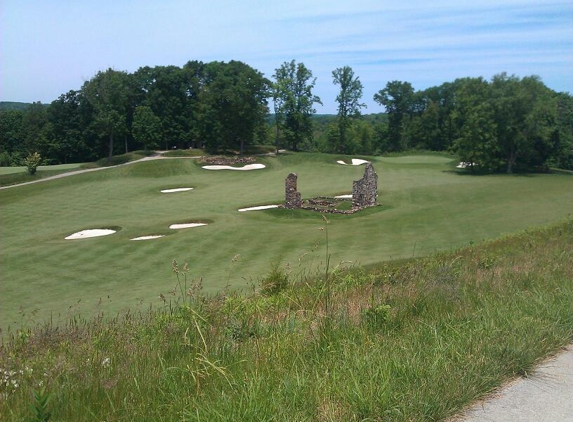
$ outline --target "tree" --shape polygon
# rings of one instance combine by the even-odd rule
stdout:
[[[559,168],[573,170],[573,96],[567,93],[558,93],[555,97],[557,104],[557,129],[553,136],[555,140],[556,146],[555,150],[550,160],[552,165]]]
[[[303,142],[312,140],[313,134],[311,115],[317,112],[313,107],[315,103],[322,104],[320,98],[312,93],[316,80],[312,76],[312,72],[302,63],[296,64],[295,60],[283,63],[274,73],[275,81],[272,86],[277,136],[277,142],[279,137],[279,132],[282,128],[283,136],[290,148],[296,151]]]
[[[468,110],[460,135],[454,143],[453,148],[462,162],[469,163],[469,167],[473,172],[476,165],[489,170],[494,170],[498,168],[501,163],[500,156],[500,148],[498,143],[496,127],[493,108],[489,102],[485,102]]]
[[[5,111],[0,111],[0,152],[2,155],[2,162],[0,165],[6,166],[11,165],[19,165],[18,161],[23,153],[23,135],[22,124],[24,113],[19,110],[7,110]]]
[[[361,108],[366,107],[365,103],[360,103],[363,87],[358,77],[354,77],[354,71],[348,66],[336,69],[332,72],[333,78],[333,83],[340,86],[340,90],[336,100],[338,104],[338,126],[339,132],[338,143],[333,150],[338,153],[344,153],[346,149],[347,133],[352,118],[359,116]]]
[[[48,115],[49,127],[47,132],[48,142],[48,150],[45,155],[52,160],[61,163],[89,161],[98,158],[93,146],[89,144],[86,129],[89,125],[92,119],[92,110],[81,92],[72,90],[67,93],[62,95],[51,103],[48,109]]]
[[[507,173],[512,173],[517,165],[527,166],[536,165],[543,165],[549,156],[548,152],[552,149],[550,133],[556,128],[557,110],[556,103],[550,94],[550,90],[545,86],[537,76],[526,77],[522,79],[502,73],[494,76],[491,83],[492,97],[498,135],[498,143],[503,155]]]
[[[374,95],[374,100],[379,104],[385,107],[389,119],[388,128],[389,146],[391,150],[396,151],[404,149],[402,134],[404,121],[409,117],[411,118],[414,114],[416,103],[414,90],[410,82],[392,81],[387,83],[386,87]]]
[[[111,160],[114,152],[114,136],[126,133],[127,129],[126,124],[128,89],[128,76],[126,72],[122,72],[110,69],[104,72],[99,72],[89,81],[84,84],[82,88],[82,93],[93,107],[94,113],[93,119],[91,124],[96,131],[108,137],[109,142],[108,147],[108,159]]]
[[[132,129],[135,140],[142,143],[145,150],[149,148],[157,148],[160,144],[161,123],[159,118],[155,115],[149,106],[137,106],[134,113],[133,120]]]
[[[26,110],[23,117],[22,126],[24,146],[25,151],[30,154],[39,149],[44,149],[46,142],[46,124],[48,123],[48,119],[46,107],[40,102],[33,102]]]
[[[159,66],[148,70],[150,79],[147,87],[148,91],[142,104],[150,107],[161,123],[161,130],[160,137],[165,143],[165,150],[170,146],[179,147],[184,147],[189,138],[189,113],[187,95],[187,85],[184,71],[180,68],[176,66]]]
[[[253,142],[260,126],[266,124],[265,118],[268,113],[267,99],[269,95],[270,82],[259,72],[244,63],[236,61],[226,62],[214,62],[207,64],[205,71],[205,83],[201,99],[204,110],[204,118],[205,124],[204,131],[205,145],[208,150],[213,152],[222,149],[238,149],[242,155],[247,144]]]

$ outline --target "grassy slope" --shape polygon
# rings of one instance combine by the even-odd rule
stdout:
[[[76,164],[69,164],[46,166],[39,166],[36,173],[33,175],[28,174],[25,167],[0,167],[0,186],[6,186],[34,181],[59,174],[68,172],[78,170],[82,164],[78,163]]]
[[[274,296],[241,297],[233,295],[206,300],[196,293],[180,307],[103,323],[97,319],[87,322],[74,320],[64,329],[20,333],[0,350],[0,366],[5,372],[6,384],[0,384],[0,419],[8,421],[30,420],[31,391],[42,386],[51,397],[48,408],[54,420],[255,421],[434,421],[448,418],[507,379],[528,374],[535,362],[573,340],[573,222],[569,220],[560,224],[398,265],[381,265],[370,272],[339,272],[330,275],[328,287],[322,280],[287,287]],[[337,222],[330,222],[329,233],[336,230]],[[388,312],[378,305],[389,305]]]
[[[316,248],[323,242],[320,215],[301,211],[274,210],[246,213],[235,212],[240,207],[278,203],[283,200],[284,178],[292,170],[299,174],[299,189],[305,197],[328,194],[350,193],[352,181],[361,177],[364,168],[334,164],[338,156],[293,154],[276,158],[261,159],[269,169],[247,172],[214,172],[203,170],[192,160],[157,160],[0,192],[2,283],[0,288],[3,302],[0,327],[12,326],[51,316],[56,321],[66,316],[68,307],[90,314],[100,310],[112,312],[139,304],[156,303],[158,294],[171,289],[170,262],[174,259],[188,263],[194,277],[204,276],[205,291],[216,292],[228,285],[244,287],[268,270],[270,263],[280,259],[297,269],[319,265],[322,256]],[[454,171],[454,163],[447,158],[434,156],[374,158],[374,166],[379,175],[379,207],[351,216],[333,216],[330,245],[333,263],[348,260],[368,264],[385,260],[417,256],[557,220],[569,214],[573,205],[573,178],[567,175],[493,176],[462,176]],[[122,229],[114,236],[65,242],[64,237],[78,230],[119,225]],[[212,220],[210,226],[174,232],[168,229],[169,224],[197,220]],[[131,243],[130,238],[149,234],[170,234],[162,239]],[[169,195],[158,193],[162,188],[195,187],[193,191]],[[25,315],[18,315],[21,306]]]

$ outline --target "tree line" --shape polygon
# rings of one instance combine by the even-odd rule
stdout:
[[[98,72],[78,90],[71,90],[48,105],[33,103],[25,110],[13,109],[0,111],[0,165],[19,165],[26,155],[37,152],[51,163],[84,162],[139,149],[205,148],[208,152],[243,151],[251,144],[264,144],[295,150],[371,155],[417,149],[454,152],[471,167],[492,171],[507,171],[554,166],[573,170],[573,100],[570,94],[553,92],[536,76],[520,78],[502,73],[488,81],[483,78],[463,78],[417,92],[409,82],[391,81],[374,95],[374,100],[386,109],[386,113],[362,115],[363,84],[350,67],[346,66],[332,71],[332,82],[339,87],[336,116],[316,116],[315,105],[323,102],[314,92],[316,79],[305,65],[292,60],[278,67],[270,80],[257,70],[239,61],[203,63],[191,60],[182,67],[170,66],[143,67],[132,73],[110,69]],[[273,104],[273,113],[269,119],[269,99]]]

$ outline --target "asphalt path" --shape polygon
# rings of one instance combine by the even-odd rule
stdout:
[[[573,422],[573,343],[562,352],[542,363],[526,378],[519,379],[502,388],[492,397],[473,405],[462,416],[451,420],[459,422]]]

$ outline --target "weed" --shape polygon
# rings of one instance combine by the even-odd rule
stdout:
[[[35,422],[48,422],[51,417],[51,413],[48,409],[48,405],[50,401],[50,395],[46,391],[44,387],[38,391],[36,390],[33,391],[33,397],[34,401],[32,407],[34,417],[32,421]]]
[[[375,306],[369,307],[362,311],[362,320],[371,328],[379,328],[389,319],[391,310],[391,306],[384,304],[380,304]]]
[[[289,275],[285,269],[281,267],[280,262],[277,262],[273,264],[272,263],[270,272],[260,281],[261,289],[261,293],[266,296],[270,296],[275,295],[285,290],[289,285]]]

